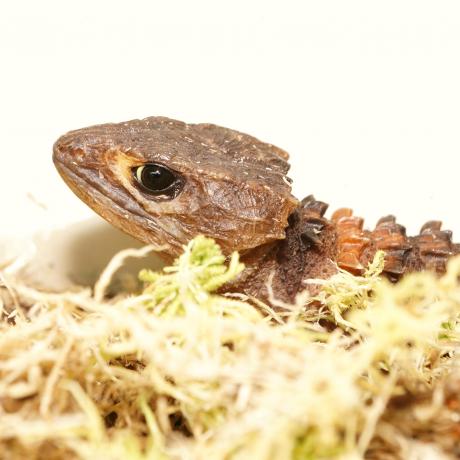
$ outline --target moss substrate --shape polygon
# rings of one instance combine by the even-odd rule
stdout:
[[[117,254],[94,288],[56,294],[36,291],[19,280],[3,276],[2,317],[0,324],[0,459],[217,459],[299,460],[304,459],[393,459],[458,458],[460,433],[460,374],[458,366],[460,295],[460,258],[451,259],[446,275],[439,277],[427,272],[408,275],[395,285],[379,277],[385,256],[380,252],[361,278],[342,271],[327,281],[309,280],[323,285],[317,298],[300,295],[293,306],[272,300],[275,310],[252,298],[219,295],[214,292],[244,269],[236,253],[227,262],[215,242],[200,236],[190,243],[175,264],[158,273],[143,271],[140,275],[146,286],[138,295],[121,294],[109,299],[106,294],[111,278],[126,256],[142,256],[152,248]]]

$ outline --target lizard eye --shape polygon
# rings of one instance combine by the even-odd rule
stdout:
[[[139,185],[147,192],[156,195],[167,195],[173,197],[176,195],[180,184],[180,181],[172,171],[162,165],[154,164],[145,164],[147,165],[140,166],[133,169],[134,176]]]

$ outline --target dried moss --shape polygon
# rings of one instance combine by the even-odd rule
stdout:
[[[108,281],[121,260],[133,251],[119,255],[93,291],[56,294],[39,292],[12,278],[0,328],[0,449],[3,458],[156,459],[336,459],[385,458],[450,458],[457,444],[460,403],[457,393],[459,378],[456,355],[459,343],[460,259],[452,259],[445,276],[438,278],[429,273],[412,274],[394,286],[379,278],[383,258],[379,254],[362,278],[342,272],[324,282],[316,301],[324,306],[305,313],[294,306],[292,316],[277,316],[276,322],[249,303],[213,293],[216,289],[239,274],[243,267],[234,253],[228,265],[214,241],[201,237],[191,242],[174,265],[159,273],[141,272],[146,288],[136,296],[121,295],[108,301],[104,296]],[[336,329],[323,329],[320,324],[323,319],[336,322]]]

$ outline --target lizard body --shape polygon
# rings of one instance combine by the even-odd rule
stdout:
[[[58,139],[53,148],[53,160],[60,174],[73,191],[95,211],[115,226],[144,242],[165,246],[162,257],[169,262],[181,253],[183,245],[199,233],[214,238],[226,255],[238,250],[247,268],[228,289],[246,293],[262,299],[267,299],[266,281],[271,277],[274,292],[281,300],[292,301],[297,293],[307,288],[303,281],[312,278],[328,278],[337,271],[337,266],[356,274],[361,273],[379,248],[386,252],[384,274],[394,282],[407,272],[428,269],[441,273],[445,270],[448,258],[460,252],[460,245],[452,243],[451,232],[442,229],[439,221],[426,222],[417,236],[407,237],[405,230],[392,216],[382,217],[373,231],[363,229],[363,219],[353,216],[351,209],[339,209],[328,219],[324,217],[327,205],[311,196],[299,202],[291,193],[291,182],[287,175],[289,168],[288,155],[285,151],[240,132],[210,124],[188,124],[161,116],[115,124],[98,125],[70,132]]]

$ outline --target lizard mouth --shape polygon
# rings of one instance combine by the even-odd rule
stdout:
[[[105,184],[103,180],[95,180],[97,173],[89,169],[85,170],[79,168],[75,170],[60,162],[54,162],[59,173],[65,182],[74,193],[94,210],[105,217],[106,210],[111,209],[122,216],[128,213],[127,207],[128,195],[121,190],[117,190],[115,194],[113,186]],[[141,218],[145,219],[149,217],[142,209],[129,209],[129,213]],[[132,208],[131,204],[128,208]]]
[[[114,209],[119,216],[119,219],[128,219],[128,214],[142,219],[152,221],[151,216],[127,193],[125,189],[116,184],[103,174],[101,166],[95,157],[92,161],[85,161],[87,155],[79,149],[74,151],[65,147],[61,147],[59,140],[54,146],[53,151],[53,161],[58,172],[69,187],[76,195],[98,213],[105,217],[105,213],[109,210]]]
[[[123,188],[113,183],[107,178],[103,176],[99,170],[92,167],[84,167],[72,159],[72,154],[68,152],[62,152],[54,148],[53,161],[57,170],[67,185],[74,193],[78,197],[94,211],[110,223],[124,232],[128,233],[135,238],[149,244],[153,244],[165,247],[165,243],[168,248],[162,257],[171,261],[171,254],[180,253],[181,245],[177,243],[175,239],[162,225],[161,219],[155,219]]]

